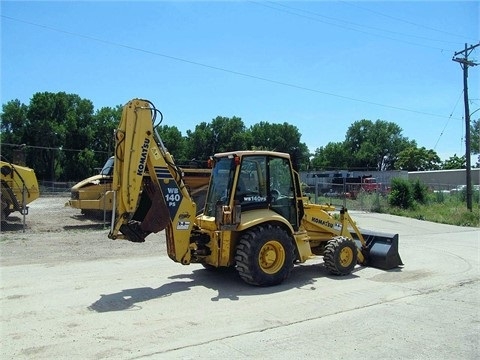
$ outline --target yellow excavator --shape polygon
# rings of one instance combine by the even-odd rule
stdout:
[[[112,210],[113,199],[112,184],[112,177],[114,161],[113,156],[108,159],[99,173],[83,180],[74,185],[71,189],[71,197],[64,205],[81,210],[82,214],[92,217],[98,217],[105,213],[109,214]],[[203,203],[208,186],[211,169],[190,167],[190,168],[182,165],[183,178],[197,204]],[[147,172],[144,176],[148,176]]]
[[[4,222],[11,213],[17,211],[24,215],[28,215],[28,207],[27,205],[39,197],[39,188],[36,175],[33,169],[6,161],[1,160],[0,163],[1,197],[1,221]]]
[[[215,154],[211,159],[212,170],[204,207],[197,216],[196,206],[171,155],[165,147],[156,129],[164,117],[149,100],[133,99],[124,106],[120,123],[115,133],[116,143],[113,174],[114,208],[109,238],[141,242],[150,234],[165,230],[167,253],[172,260],[182,264],[199,263],[209,269],[234,267],[246,283],[259,286],[268,286],[283,283],[296,263],[303,263],[317,256],[323,256],[324,263],[329,272],[336,275],[349,275],[357,264],[388,270],[403,265],[398,250],[398,235],[360,231],[346,209],[309,203],[302,193],[298,173],[294,170],[289,154],[269,151],[235,151]],[[150,177],[143,176],[146,171]]]

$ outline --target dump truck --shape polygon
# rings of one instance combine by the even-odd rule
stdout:
[[[143,243],[150,234],[165,231],[167,253],[171,260],[184,265],[198,263],[209,269],[234,268],[244,282],[257,286],[268,286],[280,284],[287,278],[295,265],[322,255],[326,270],[335,275],[349,275],[357,264],[388,270],[403,265],[398,250],[398,235],[361,230],[350,216],[346,208],[310,203],[302,193],[298,173],[293,167],[289,153],[249,150],[218,153],[209,159],[212,169],[203,212],[197,215],[196,206],[187,188],[181,171],[164,145],[157,131],[159,112],[149,100],[133,99],[124,106],[121,119],[115,134],[115,147],[113,181],[113,214],[108,238],[115,240],[123,239]]]
[[[71,189],[71,197],[65,204],[65,206],[69,206],[73,208],[80,209],[82,214],[94,216],[99,215],[104,212],[112,212],[112,193],[111,189],[113,166],[113,156],[106,160],[106,162],[98,174],[94,175],[83,180],[74,185]]]
[[[5,222],[10,214],[18,211],[23,215],[27,215],[29,209],[28,204],[38,198],[40,194],[39,187],[35,172],[33,169],[6,161],[0,159],[1,199],[1,221]]]
[[[111,214],[112,210],[113,194],[112,189],[114,156],[111,156],[105,163],[99,173],[83,180],[74,185],[71,189],[71,198],[64,204],[66,206],[81,210],[81,213],[87,216],[98,217],[105,213]],[[203,204],[210,177],[211,169],[191,167],[187,164],[182,167],[184,178],[197,204]],[[148,172],[143,175],[148,177]]]

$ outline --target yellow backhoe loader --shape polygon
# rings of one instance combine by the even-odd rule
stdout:
[[[1,221],[4,222],[11,213],[18,211],[23,215],[28,215],[28,207],[27,205],[39,197],[39,188],[36,175],[33,169],[23,166],[17,165],[4,160],[0,161],[1,197]]]
[[[162,142],[156,129],[163,117],[149,100],[133,99],[124,106],[121,120],[115,134],[116,142],[113,179],[114,209],[109,238],[143,242],[149,234],[165,230],[168,257],[182,264],[199,263],[210,269],[234,267],[243,280],[251,285],[266,286],[279,284],[287,278],[296,263],[303,263],[317,255],[323,256],[325,266],[333,275],[349,275],[357,263],[384,269],[391,269],[403,265],[398,252],[398,235],[360,231],[346,209],[309,203],[301,192],[298,173],[293,169],[289,154],[269,151],[236,151],[216,154],[212,158],[212,171],[204,208],[197,216],[196,205],[186,187],[180,171]],[[147,170],[150,177],[143,176]]]

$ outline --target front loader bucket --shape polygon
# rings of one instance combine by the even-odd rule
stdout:
[[[403,264],[398,251],[398,234],[390,234],[368,231],[361,231],[366,244],[366,248],[362,250],[366,260],[366,265],[369,266],[385,270],[396,268]]]

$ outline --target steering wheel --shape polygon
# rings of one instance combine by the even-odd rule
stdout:
[[[281,195],[281,193],[276,189],[272,189],[271,192],[272,201],[274,201],[278,200],[278,199]]]

